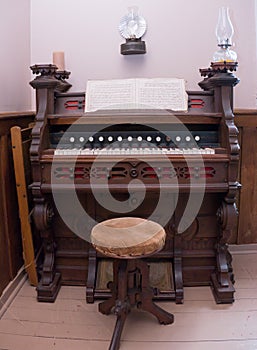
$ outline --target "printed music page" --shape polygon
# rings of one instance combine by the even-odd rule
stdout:
[[[93,112],[98,110],[113,109],[169,109],[175,111],[187,111],[188,103],[188,97],[185,88],[185,82],[183,79],[171,78],[155,78],[151,79],[143,78],[136,78],[134,79],[95,80],[88,81],[87,86],[86,95],[85,112]]]

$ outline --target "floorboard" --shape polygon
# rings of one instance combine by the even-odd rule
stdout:
[[[177,305],[172,302],[160,302],[161,306],[175,315],[175,322],[171,325],[160,325],[152,315],[136,309],[132,310],[127,319],[122,336],[121,350],[168,350],[172,349],[181,350],[257,350],[257,253],[237,254],[236,251],[233,255],[233,264],[235,275],[235,300],[233,304],[225,305],[215,304],[210,287],[197,287],[185,288],[185,299],[183,305]],[[101,350],[108,349],[116,318],[114,315],[104,316],[97,311],[98,303],[87,304],[85,300],[85,287],[63,286],[55,303],[39,303],[36,299],[36,290],[26,281],[0,319],[0,350],[86,350]]]

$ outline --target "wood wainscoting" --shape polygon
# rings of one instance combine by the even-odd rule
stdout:
[[[11,280],[12,281],[23,264],[22,254],[21,235],[15,180],[12,153],[10,132],[10,128],[17,125],[23,128],[27,127],[29,123],[33,121],[35,113],[31,112],[19,112],[15,113],[0,113],[0,197],[0,296],[4,289]]]
[[[238,201],[238,208],[239,212],[238,221],[237,237],[232,237],[232,243],[241,244],[246,244],[257,243],[257,110],[239,109],[235,111],[235,122],[239,130],[239,141],[241,149],[240,154],[240,158],[239,181],[242,185]]]
[[[10,132],[11,127],[17,125],[23,128],[27,127],[29,123],[33,121],[35,113],[31,112],[19,112],[15,113],[0,113],[0,155],[1,159],[0,166],[0,254],[0,295],[9,282],[16,276],[17,272],[23,263],[22,255],[21,234],[13,164],[11,145]],[[238,228],[234,235],[230,238],[230,243],[235,244],[246,244],[257,243],[257,110],[235,110],[235,118],[236,124],[239,130],[239,136],[241,151],[240,169],[238,178],[242,186],[238,200],[238,208],[239,212],[238,221]]]

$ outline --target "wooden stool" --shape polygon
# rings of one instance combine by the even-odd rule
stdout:
[[[174,316],[156,305],[153,301],[153,290],[149,284],[149,271],[147,263],[143,258],[151,255],[161,250],[164,246],[166,234],[164,229],[158,224],[152,221],[139,218],[127,217],[107,220],[98,224],[92,229],[91,236],[91,240],[92,244],[96,250],[106,256],[114,258],[113,273],[114,277],[110,287],[112,292],[111,298],[99,304],[99,311],[104,314],[110,314],[112,309],[117,316],[116,323],[109,350],[119,350],[121,335],[127,314],[130,312],[131,306],[135,306],[151,313],[156,317],[161,324],[171,324],[174,320]]]

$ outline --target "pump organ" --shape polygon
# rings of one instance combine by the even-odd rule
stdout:
[[[86,285],[86,300],[92,303],[95,299],[109,297],[108,287],[100,288],[98,283],[104,271],[103,257],[94,251],[89,243],[74,231],[80,227],[80,218],[72,203],[71,194],[74,190],[87,216],[97,222],[119,215],[149,217],[155,211],[162,190],[169,196],[170,216],[164,224],[167,234],[165,249],[149,260],[149,264],[165,265],[165,278],[171,281],[168,288],[156,289],[156,299],[168,299],[183,303],[183,286],[211,285],[217,303],[230,303],[234,301],[233,273],[230,254],[226,243],[235,226],[237,214],[235,199],[239,186],[237,179],[239,148],[233,113],[233,88],[239,80],[232,74],[237,65],[223,62],[200,71],[204,78],[199,84],[202,90],[196,92],[188,91],[188,112],[175,112],[164,110],[148,110],[104,111],[84,113],[84,93],[70,93],[66,91],[71,86],[66,82],[67,74],[60,77],[54,65],[37,65],[30,67],[37,76],[30,84],[36,89],[37,101],[37,111],[30,152],[33,182],[30,186],[34,201],[34,221],[42,236],[44,251],[44,259],[40,270],[41,278],[37,291],[39,301],[54,301],[61,284]],[[204,189],[203,197],[199,206],[199,211],[184,230],[179,231],[179,226],[191,194],[197,201],[197,195]],[[129,212],[121,214],[100,203],[95,197],[105,199],[107,190],[119,204],[127,203]],[[64,204],[61,213],[53,195],[56,190]],[[145,188],[145,198],[139,204],[137,194]],[[83,226],[85,237],[89,235],[91,227],[89,223]],[[67,217],[72,221],[74,230],[65,222]],[[161,221],[160,214],[155,219]]]

